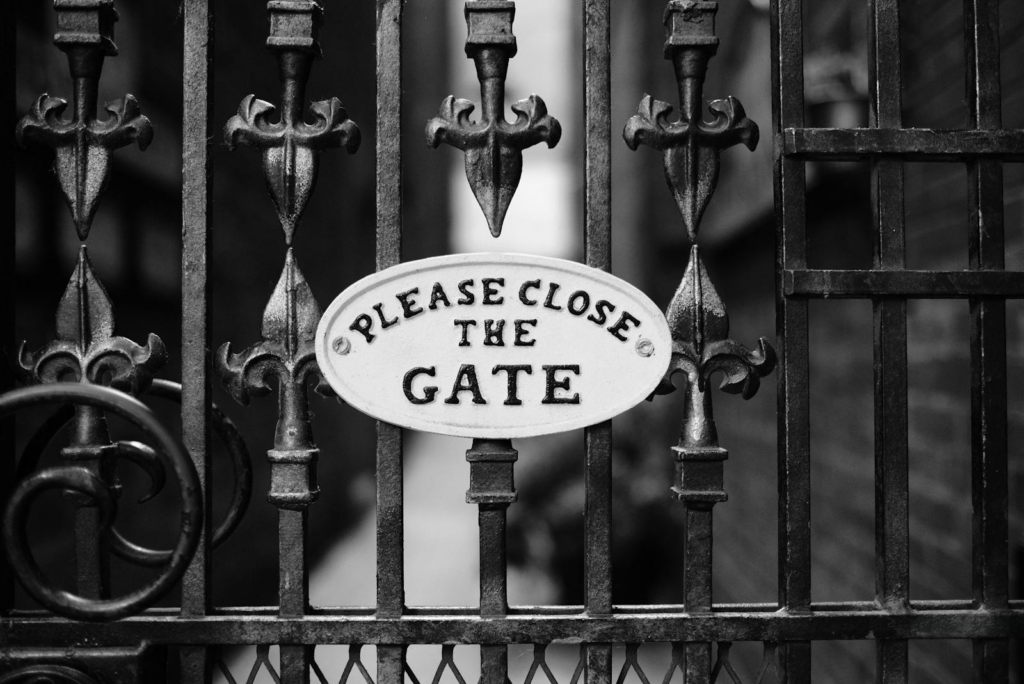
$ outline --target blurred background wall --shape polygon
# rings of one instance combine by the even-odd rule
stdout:
[[[582,45],[576,0],[519,1],[515,27],[520,49],[509,71],[508,101],[538,92],[565,129],[558,148],[526,151],[524,175],[500,240],[490,238],[466,184],[460,153],[426,148],[422,129],[447,94],[479,100],[474,68],[463,52],[462,2],[410,0],[406,5],[403,153],[405,162],[405,260],[459,251],[508,250],[580,258],[582,251]],[[167,343],[171,360],[161,377],[180,379],[181,19],[177,3],[119,1],[118,58],[107,60],[100,100],[135,94],[157,136],[146,153],[128,147],[115,154],[112,178],[88,244],[93,263],[117,308],[120,334],[139,341],[153,331]],[[869,301],[820,301],[811,306],[813,600],[871,600],[874,595],[872,316]],[[910,373],[911,599],[971,598],[970,418],[967,302],[919,301],[907,306]],[[731,316],[733,338],[748,344],[774,331],[774,249],[768,11],[764,0],[722,0],[718,18],[719,54],[712,62],[705,93],[708,99],[736,95],[762,130],[762,143],[754,154],[740,147],[724,152],[721,181],[699,236],[705,260]],[[295,240],[298,260],[321,305],[374,268],[374,4],[325,0],[324,59],[315,66],[307,94],[313,101],[337,95],[362,130],[363,147],[357,154],[324,153],[318,186]],[[613,270],[664,306],[682,277],[689,247],[655,152],[629,152],[617,133],[646,92],[674,104],[676,88],[670,64],[662,58],[664,0],[613,3]],[[678,393],[641,406],[615,421],[614,586],[616,603],[681,602],[681,510],[667,495],[683,401]],[[721,443],[731,451],[725,474],[730,501],[715,508],[715,601],[773,602],[777,583],[775,376],[748,402],[721,393],[714,398]],[[323,496],[312,508],[313,602],[370,605],[373,600],[373,421],[336,402],[312,399]],[[511,602],[582,603],[582,435],[522,441],[516,475],[521,499],[510,511]],[[253,150],[228,151],[217,138],[214,145],[213,337],[239,348],[257,341],[262,310],[282,267],[283,239]],[[468,479],[464,441],[407,435],[407,555],[410,603],[475,604],[476,512],[461,501]],[[53,335],[53,312],[73,268],[78,243],[44,150],[17,152],[17,335],[35,349]],[[907,0],[902,3],[904,126],[966,127],[962,6],[958,0]],[[239,530],[215,555],[214,596],[218,606],[276,602],[276,512],[264,499],[270,479],[263,453],[271,445],[277,402],[267,397],[243,409],[218,388],[215,399],[245,434],[256,470],[253,504]],[[866,16],[863,1],[805,2],[805,75],[809,125],[850,127],[867,123]],[[810,267],[868,268],[872,257],[869,174],[866,163],[810,163],[807,213]],[[967,177],[963,164],[906,164],[908,268],[967,268]],[[263,3],[218,2],[215,121],[225,122],[248,93],[278,102],[277,66],[263,46],[267,28]],[[1011,598],[1024,598],[1024,307],[1008,303],[1011,473]],[[65,58],[51,44],[55,18],[47,3],[17,3],[19,116],[43,92],[70,97]],[[1004,127],[1024,128],[1024,11],[1018,1],[1005,0],[1002,11]],[[970,677],[970,643],[932,641],[911,643],[913,681],[960,682]],[[875,668],[872,643],[815,643],[816,681],[867,681]],[[134,538],[169,544],[177,502],[171,493],[139,508],[127,504],[118,524]],[[59,500],[34,519],[40,561],[56,576],[66,575],[71,544]],[[1018,165],[1005,165],[1007,269],[1024,268],[1024,175]],[[232,469],[219,457],[215,475],[218,512],[227,502]],[[131,569],[115,564],[116,590],[137,581]],[[169,424],[177,420],[173,407],[159,407]],[[32,432],[31,418],[19,427],[22,441]],[[126,487],[143,486],[127,472]]]

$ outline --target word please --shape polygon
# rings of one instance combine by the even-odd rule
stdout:
[[[427,294],[416,287],[394,295],[398,305],[382,301],[371,306],[372,312],[359,313],[348,328],[362,335],[369,345],[380,333],[398,324],[403,319],[410,319],[440,308],[476,306],[501,306],[506,302],[505,278],[481,278],[478,289],[476,279],[461,280],[456,286],[435,282]],[[628,341],[628,333],[642,322],[629,311],[623,310],[615,317],[616,305],[604,299],[598,299],[582,288],[569,293],[561,292],[562,286],[555,282],[543,283],[540,279],[523,281],[518,287],[509,288],[510,300],[528,307],[535,307],[559,312],[564,311],[575,317],[584,317],[594,325],[605,327],[609,334],[622,342]],[[401,320],[394,310],[401,307]]]
[[[540,404],[580,404],[579,393],[570,393],[570,374],[580,375],[580,365],[542,365],[542,369],[545,376],[545,390]],[[488,404],[481,387],[475,364],[462,364],[456,375],[449,396],[442,401],[446,404],[457,405],[461,403],[460,396],[468,392],[468,398],[473,404],[484,405]],[[518,395],[520,374],[533,375],[533,366],[529,364],[509,365],[498,364],[493,367],[490,375],[498,377],[492,379],[484,376],[487,380],[500,382],[503,374],[505,379],[504,406],[519,406],[524,404]],[[433,404],[439,391],[438,386],[428,385],[416,392],[413,387],[414,382],[419,376],[436,377],[436,366],[411,368],[403,378],[403,391],[409,402],[416,405]]]

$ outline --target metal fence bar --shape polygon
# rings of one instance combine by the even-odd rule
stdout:
[[[404,0],[378,0],[376,7],[376,76],[377,80],[376,135],[376,267],[378,271],[401,263],[402,238],[402,195],[401,117],[402,109],[402,29]],[[377,617],[396,618],[402,615],[405,603],[404,580],[403,436],[401,428],[382,422],[377,422],[376,462],[377,494],[376,506],[377,546]],[[381,644],[377,649],[377,684],[402,684],[406,665],[406,646]]]
[[[513,472],[518,453],[512,446],[511,440],[495,440],[476,438],[465,456],[470,465],[470,485],[466,495],[467,503],[478,505],[479,544],[479,616],[485,619],[505,618],[508,613],[507,589],[506,516],[508,507],[517,500],[514,484]],[[508,675],[508,650],[506,645],[480,645],[481,684],[506,684]]]
[[[983,130],[885,129],[840,129],[786,128],[783,132],[783,153],[789,156],[798,156],[810,160],[861,160],[877,154],[919,161],[949,161],[972,157],[982,157],[1012,161],[1024,161],[1024,130],[1017,129]]]
[[[809,404],[808,302],[787,298],[783,288],[782,269],[806,269],[805,167],[803,162],[777,155],[774,173],[774,190],[777,233],[776,246],[776,326],[779,349],[778,392],[779,606],[794,614],[806,613],[811,605]],[[804,114],[802,0],[772,0],[770,10],[772,55],[773,129],[777,135],[787,128],[804,126]],[[810,641],[789,641],[780,648],[781,679],[788,684],[809,684],[811,661]]]
[[[611,272],[611,177],[610,0],[587,0],[582,3],[584,39],[584,93],[585,158],[584,245],[586,265]],[[612,422],[607,421],[585,429],[585,446],[585,610],[588,615],[610,615],[612,611],[611,521],[612,515]],[[586,682],[590,684],[606,684],[611,681],[612,648],[610,643],[586,644],[583,654]]]
[[[279,508],[278,523],[279,570],[279,616],[284,617],[300,618],[308,612],[309,598],[308,555],[307,551],[309,506],[297,510]],[[290,642],[280,644],[280,679],[287,684],[307,684],[310,680],[310,666],[313,660],[313,649],[306,645],[295,645]]]
[[[18,118],[16,107],[16,69],[17,61],[16,32],[17,21],[12,15],[2,28],[4,86],[3,90],[4,130],[8,132],[6,147],[8,163],[3,165],[1,182],[2,186],[4,211],[10,222],[0,235],[0,286],[5,294],[0,305],[0,347],[15,350],[15,314],[16,308],[15,243],[16,210],[15,203],[15,139],[10,134],[15,128]],[[0,510],[5,510],[16,483],[16,466],[14,416],[8,416],[0,420]],[[0,616],[6,616],[13,608],[15,580],[7,555],[0,555]],[[12,364],[3,362],[0,366],[0,392],[6,392],[16,387]]]
[[[907,306],[905,298],[873,299],[874,323],[875,570],[876,600],[891,611],[909,609],[909,576],[907,350]],[[899,10],[897,0],[872,0],[869,4],[869,79],[871,124],[878,128],[900,128],[902,124],[902,106],[900,61]],[[870,162],[873,224],[875,245],[874,268],[881,270],[899,270],[905,267],[904,177],[902,160],[872,158]],[[906,683],[908,678],[908,642],[904,640],[878,640],[877,645],[876,681],[882,684]]]
[[[1008,606],[1008,497],[1006,317],[1006,300],[974,298],[969,301],[971,317],[972,491],[974,515],[973,536],[973,591],[976,604],[991,609],[1002,609]],[[991,130],[1001,128],[999,6],[997,0],[964,0],[964,13],[968,106],[972,128]],[[972,270],[1003,270],[1005,266],[1002,165],[999,161],[976,160],[968,163],[970,220],[969,245],[969,265]],[[1009,643],[1004,639],[974,639],[974,682],[1008,683]]]
[[[584,214],[584,246],[587,265],[611,272],[611,149],[610,76],[610,0],[588,0],[583,5],[584,45],[585,191]],[[607,422],[587,428],[585,435],[585,486],[586,490],[585,539],[585,610],[591,615],[606,615],[612,612],[611,525],[612,503],[612,423]],[[592,644],[585,647],[585,668],[587,683],[609,683],[611,676],[611,644]]]
[[[212,571],[212,511],[209,488],[210,457],[208,428],[212,401],[210,374],[211,367],[210,295],[207,276],[210,245],[212,176],[211,143],[214,137],[212,91],[214,40],[213,7],[210,0],[184,0],[183,5],[184,30],[183,147],[182,358],[182,438],[199,474],[204,504],[204,528],[198,549],[182,582],[181,618],[197,618],[208,614],[212,607],[210,580]],[[208,682],[212,677],[212,656],[204,646],[184,646],[180,652],[180,678],[182,682]]]
[[[500,619],[481,619],[478,614],[406,616],[401,619],[383,620],[368,616],[336,615],[309,615],[299,618],[246,614],[183,618],[172,615],[135,617],[105,624],[99,629],[94,623],[47,619],[19,619],[5,625],[0,641],[0,648],[39,646],[61,648],[89,643],[91,647],[114,646],[145,641],[155,644],[232,645],[290,643],[319,644],[478,644],[489,645],[550,643],[554,641],[604,643],[740,641],[804,642],[825,637],[829,640],[861,640],[871,636],[882,639],[942,639],[1007,638],[1024,632],[1024,605],[1005,610],[941,609],[899,613],[883,610],[774,611],[746,612],[616,614],[607,618],[556,614],[510,615]]]
[[[897,271],[800,269],[782,271],[784,294],[790,297],[823,298],[859,298],[886,297],[951,299],[977,297],[1024,298],[1024,273],[999,271]]]

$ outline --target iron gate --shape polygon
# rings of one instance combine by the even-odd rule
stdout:
[[[270,48],[278,58],[282,87],[279,122],[268,103],[247,97],[224,129],[226,144],[256,147],[287,243],[284,271],[263,316],[263,341],[237,354],[225,343],[215,355],[210,332],[211,146],[222,123],[211,118],[213,27],[209,0],[184,0],[182,385],[153,378],[167,356],[162,342],[152,334],[144,346],[114,335],[111,303],[90,265],[84,246],[57,315],[57,339],[36,351],[17,350],[14,369],[29,386],[0,396],[2,413],[41,403],[59,407],[21,454],[3,460],[4,531],[0,682],[158,681],[167,676],[169,652],[181,681],[209,681],[224,646],[258,645],[255,671],[270,664],[268,646],[280,644],[280,681],[326,681],[315,662],[314,645],[352,644],[344,678],[364,670],[358,645],[376,645],[378,682],[418,681],[405,662],[409,645],[444,644],[434,684],[453,663],[455,645],[480,645],[482,684],[502,684],[507,678],[509,644],[535,645],[527,684],[541,674],[554,681],[544,655],[549,643],[579,644],[579,660],[570,681],[623,682],[630,671],[647,683],[638,655],[641,643],[671,644],[666,684],[681,670],[685,682],[740,681],[728,657],[732,641],[761,641],[764,655],[755,681],[810,682],[811,640],[875,639],[879,682],[907,682],[909,639],[972,639],[977,682],[1008,682],[1009,638],[1024,635],[1024,609],[1008,592],[1006,299],[1024,297],[1021,273],[1004,271],[1002,163],[1024,159],[1024,133],[1001,128],[998,0],[964,0],[970,130],[942,131],[902,128],[899,14],[896,0],[869,0],[871,127],[850,130],[805,127],[801,1],[773,0],[771,11],[777,263],[779,599],[760,605],[713,604],[711,593],[712,510],[723,492],[724,449],[719,446],[711,413],[710,374],[723,371],[726,389],[751,397],[777,360],[766,339],[753,352],[728,339],[728,320],[695,246],[668,314],[675,342],[672,370],[686,376],[684,414],[672,491],[687,511],[682,605],[616,606],[611,601],[611,423],[588,428],[585,447],[585,605],[576,607],[509,607],[506,587],[505,514],[516,498],[511,475],[517,455],[509,441],[477,440],[467,454],[472,474],[467,500],[479,506],[481,576],[479,608],[424,609],[405,606],[402,433],[392,425],[377,425],[377,604],[371,609],[311,607],[308,594],[307,508],[319,497],[306,382],[317,375],[311,336],[320,312],[290,247],[325,148],[357,149],[361,134],[336,98],[312,104],[313,124],[304,117],[306,81],[320,48],[321,7],[312,0],[269,0]],[[873,302],[875,339],[876,600],[868,603],[811,603],[808,301],[827,297],[865,298]],[[908,544],[907,299],[967,298],[971,313],[973,565],[973,601],[910,601]],[[146,147],[153,132],[132,96],[107,106],[107,120],[95,117],[103,57],[115,55],[113,0],[56,0],[58,48],[66,53],[74,83],[73,105],[44,95],[16,127],[19,141],[54,148],[56,175],[84,245],[115,148],[131,143]],[[664,153],[666,175],[692,243],[717,180],[720,151],[735,144],[757,145],[758,130],[734,98],[714,102],[710,124],[702,116],[704,71],[717,49],[712,2],[670,0],[665,11],[665,56],[672,61],[679,86],[681,120],[672,124],[669,105],[646,96],[623,132],[629,148],[648,145]],[[515,124],[504,121],[504,79],[517,46],[511,30],[515,4],[504,0],[467,2],[468,52],[483,88],[480,121],[470,122],[471,103],[449,98],[428,126],[429,144],[447,143],[465,151],[468,180],[495,235],[523,170],[522,148],[559,140],[560,127],[537,96],[514,104]],[[241,404],[271,391],[267,378],[276,376],[280,402],[269,498],[279,509],[279,609],[215,608],[210,589],[212,548],[239,522],[250,494],[248,455],[238,433],[210,400],[215,375]],[[872,177],[875,257],[871,270],[812,270],[806,261],[805,166],[809,160],[869,160]],[[970,270],[907,271],[903,218],[903,161],[965,162],[970,180]],[[587,265],[611,269],[611,130],[610,99],[610,0],[583,2],[585,149],[584,244]],[[377,0],[376,257],[378,271],[400,263],[402,255],[402,0]],[[168,463],[181,491],[182,524],[177,545],[167,552],[133,545],[114,531],[119,457],[139,464],[159,480]],[[51,586],[33,562],[24,523],[34,497],[49,489],[68,490],[74,510],[78,586],[73,594]],[[234,458],[236,485],[229,516],[214,521],[209,501],[210,439],[223,439]],[[160,568],[159,579],[127,596],[110,597],[109,555]],[[132,395],[148,394],[181,401],[183,432],[180,443]],[[68,421],[74,427],[60,467],[36,470],[40,452]],[[110,442],[104,411],[134,421],[152,443]],[[14,577],[45,610],[13,610]],[[149,607],[181,580],[181,609]],[[7,231],[4,286],[13,293],[13,232]],[[14,348],[13,301],[6,302],[3,339]],[[627,644],[622,670],[612,672],[613,644]],[[14,61],[13,22],[6,23],[8,76]],[[3,441],[13,454],[13,421],[5,419]]]

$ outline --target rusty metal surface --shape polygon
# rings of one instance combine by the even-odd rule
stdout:
[[[974,604],[998,610],[1009,606],[1009,550],[1008,491],[1009,463],[1007,379],[1007,309],[1005,299],[995,298],[974,297],[969,300],[970,330],[972,502],[973,506],[972,585]],[[999,3],[988,0],[969,0],[964,3],[964,30],[968,110],[970,128],[992,132],[1002,127],[1001,101]],[[967,164],[969,206],[969,266],[972,271],[1001,271],[1005,269],[1004,183],[1002,163],[991,159],[970,159]],[[973,643],[974,681],[1009,682],[1010,642],[1004,639],[976,638]]]
[[[807,268],[806,241],[806,168],[803,162],[777,154],[775,158],[774,187],[776,238],[776,333],[779,346],[778,413],[778,605],[790,614],[799,616],[808,613],[811,605],[811,536],[808,313],[807,300],[791,299],[784,294],[782,270]],[[802,1],[771,0],[772,88],[773,132],[804,126],[804,79]],[[791,684],[809,684],[811,676],[811,643],[809,639],[801,641],[789,640],[780,647],[781,681]]]
[[[728,452],[720,446],[712,412],[711,375],[721,372],[724,376],[720,389],[750,399],[758,390],[761,378],[775,369],[775,352],[766,338],[761,338],[755,352],[728,338],[729,326],[725,307],[710,281],[696,243],[702,217],[718,182],[721,150],[742,143],[753,151],[759,139],[758,126],[747,118],[742,107],[733,96],[709,104],[715,121],[706,125],[702,118],[703,86],[709,61],[716,54],[719,42],[714,29],[718,3],[687,0],[670,0],[662,18],[666,29],[665,58],[672,61],[679,90],[681,121],[669,123],[672,107],[647,95],[641,102],[637,113],[626,124],[623,134],[626,144],[635,151],[642,143],[662,152],[666,179],[681,214],[691,246],[689,260],[680,285],[666,311],[673,342],[671,365],[655,394],[673,393],[672,377],[678,372],[684,373],[685,393],[682,424],[678,445],[673,448],[676,477],[671,492],[685,507],[684,608],[691,614],[709,613],[712,608],[713,505],[726,500],[723,471]],[[713,682],[721,668],[713,663],[711,642],[688,641],[678,654],[684,681],[696,684]]]
[[[403,106],[403,64],[402,53],[404,0],[377,0],[376,13],[376,107],[377,123],[375,145],[376,193],[375,237],[375,263],[378,272],[402,262],[403,189],[401,130]],[[404,469],[403,430],[397,426],[378,421],[376,427],[375,461],[376,479],[376,576],[376,612],[381,618],[401,617],[405,606],[404,509]],[[401,684],[405,681],[407,645],[384,644],[377,647],[377,681],[381,684]]]
[[[199,474],[204,510],[204,522],[197,551],[182,581],[181,615],[186,616],[204,616],[212,610],[212,490],[210,476],[212,461],[208,426],[212,411],[211,335],[209,257],[211,250],[213,170],[211,160],[214,131],[212,94],[214,63],[213,3],[208,0],[183,0],[181,7],[183,30],[182,199],[181,328],[182,402],[181,417],[183,442]],[[213,667],[209,651],[204,648],[183,647],[179,651],[178,663],[181,681],[192,684],[206,681]]]
[[[3,633],[0,646],[25,646],[42,643],[65,647],[87,639],[97,647],[145,640],[152,643],[206,645],[276,644],[282,642],[308,644],[492,644],[572,642],[603,643],[636,642],[641,635],[646,642],[778,641],[791,642],[817,639],[826,634],[830,639],[857,640],[876,638],[945,639],[973,638],[982,633],[991,638],[1010,637],[1024,629],[1024,604],[1012,601],[1008,610],[976,610],[967,605],[954,608],[895,613],[862,603],[832,605],[830,610],[813,609],[793,614],[778,611],[778,604],[746,605],[716,605],[711,613],[686,613],[681,606],[619,607],[612,617],[592,617],[580,614],[580,607],[525,606],[510,610],[506,618],[482,620],[478,608],[435,608],[393,619],[376,618],[370,609],[345,610],[319,609],[308,616],[281,618],[272,608],[255,611],[219,611],[219,615],[195,618],[154,613],[106,624],[102,626],[19,615]]]
[[[313,440],[306,381],[318,379],[317,391],[327,397],[334,394],[321,377],[314,351],[314,333],[322,312],[296,261],[291,247],[296,229],[316,182],[320,151],[343,146],[351,154],[359,148],[360,132],[337,98],[311,103],[314,124],[304,122],[306,85],[315,59],[321,55],[320,32],[324,8],[314,0],[271,0],[266,4],[270,17],[270,33],[266,45],[277,57],[281,94],[281,110],[278,122],[269,121],[275,107],[251,95],[244,98],[237,113],[224,127],[224,138],[230,150],[240,143],[261,151],[265,178],[288,246],[283,271],[266,307],[262,324],[262,341],[239,353],[232,353],[228,342],[217,351],[216,366],[226,390],[241,404],[271,392],[269,377],[276,376],[279,401],[278,420],[273,447],[266,453],[271,466],[271,486],[266,500],[279,508],[278,542],[279,552],[279,613],[284,617],[304,616],[309,608],[308,506],[319,498],[316,467],[320,452]],[[281,645],[280,675],[285,682],[308,682],[313,651],[305,645]]]
[[[321,312],[289,246],[315,184],[320,151],[340,146],[354,152],[360,135],[335,98],[311,105],[313,124],[304,120],[306,82],[319,49],[322,7],[311,0],[270,0],[270,48],[278,58],[282,90],[278,122],[269,103],[248,96],[225,128],[226,143],[257,148],[287,246],[283,271],[264,313],[261,342],[237,354],[226,343],[215,357],[228,390],[242,403],[272,391],[268,380],[276,375],[280,409],[268,499],[279,508],[280,605],[272,608],[214,608],[210,602],[211,552],[243,517],[252,483],[243,441],[210,400],[210,298],[212,13],[208,0],[185,0],[184,12],[183,387],[154,378],[167,353],[154,335],[143,346],[114,334],[113,308],[83,249],[58,311],[56,339],[35,352],[18,350],[17,372],[37,386],[0,395],[0,414],[39,403],[60,405],[16,460],[6,459],[4,544],[25,590],[48,610],[12,611],[8,581],[1,601],[0,682],[160,681],[171,646],[180,648],[180,681],[210,682],[219,646],[258,644],[252,671],[285,682],[328,681],[313,656],[317,644],[350,644],[344,675],[369,680],[359,649],[377,644],[377,682],[418,681],[405,660],[410,644],[443,644],[435,680],[448,672],[462,683],[454,654],[455,644],[481,645],[482,682],[505,684],[509,644],[535,644],[526,684],[553,677],[544,649],[555,640],[580,643],[580,656],[569,683],[612,681],[612,643],[627,644],[618,680],[657,681],[662,673],[644,672],[642,641],[672,644],[667,681],[679,670],[687,682],[810,682],[812,640],[875,640],[879,682],[908,681],[907,648],[912,639],[973,639],[976,682],[1007,682],[1011,639],[1024,633],[1024,603],[1008,600],[1006,299],[1024,297],[1024,279],[1005,270],[1002,163],[1024,159],[1022,131],[1002,129],[997,0],[964,0],[969,129],[902,129],[898,7],[895,0],[870,1],[871,126],[866,129],[805,128],[801,0],[773,0],[771,10],[777,249],[777,354],[763,337],[753,351],[728,338],[728,319],[696,247],[702,215],[714,191],[723,148],[757,144],[757,128],[733,97],[711,104],[712,122],[702,119],[704,73],[717,45],[714,2],[669,0],[665,53],[676,71],[682,118],[670,123],[670,106],[647,96],[625,127],[626,144],[658,149],[692,249],[679,289],[668,308],[675,358],[659,391],[670,392],[673,373],[687,376],[672,493],[686,508],[685,601],[671,606],[614,606],[611,591],[611,421],[588,428],[585,441],[585,606],[508,606],[505,511],[515,500],[512,442],[477,440],[470,450],[469,502],[480,507],[480,604],[439,608],[405,606],[402,430],[380,422],[377,447],[377,605],[350,609],[311,607],[308,600],[307,508],[319,495],[306,381],[319,378],[311,338]],[[875,312],[876,601],[811,604],[808,299],[870,298]],[[966,298],[971,317],[973,598],[969,601],[910,602],[908,543],[906,306],[915,298]],[[725,500],[724,461],[712,414],[710,375],[723,372],[722,388],[749,398],[778,362],[779,597],[769,604],[715,604],[711,593],[714,505]],[[149,143],[152,128],[131,96],[107,106],[107,119],[97,118],[97,85],[104,57],[114,55],[112,0],[57,0],[57,46],[67,54],[74,85],[73,106],[43,95],[15,131],[19,141],[55,149],[55,173],[83,241],[102,196],[116,147]],[[495,236],[523,172],[522,149],[540,142],[556,145],[561,129],[536,95],[512,106],[516,123],[504,119],[505,74],[515,49],[512,2],[472,0],[466,4],[467,46],[481,82],[482,117],[471,123],[472,103],[449,97],[427,128],[430,145],[449,144],[465,151],[467,177]],[[860,271],[808,269],[806,250],[806,161],[866,159],[872,168],[875,263]],[[588,266],[611,271],[610,0],[583,2],[584,252]],[[905,268],[902,163],[909,160],[965,163],[969,175],[968,271],[910,271]],[[378,271],[402,262],[402,0],[377,0],[376,257]],[[169,478],[181,488],[182,523],[174,550],[158,550],[125,540],[116,533],[117,466],[126,459],[149,475],[151,496]],[[75,594],[51,586],[33,562],[24,523],[31,502],[46,489],[72,490],[78,568]],[[210,434],[226,440],[236,473],[231,506],[220,524],[210,519]],[[109,554],[160,567],[157,578],[127,596],[109,596]],[[182,401],[184,449],[130,393]],[[74,426],[60,466],[37,471],[38,455],[69,420]],[[127,417],[149,435],[146,443],[111,440],[104,411]],[[746,678],[734,667],[731,650],[738,641],[762,642],[756,674]],[[181,609],[146,608],[181,581]],[[140,642],[153,644],[143,675]],[[274,644],[282,646],[279,667],[268,655]]]

